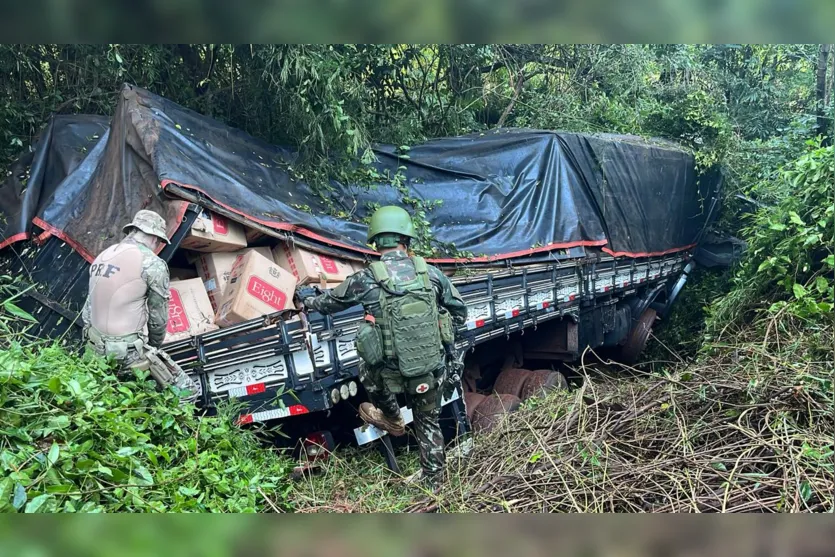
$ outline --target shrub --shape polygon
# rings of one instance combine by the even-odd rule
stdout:
[[[261,445],[254,432],[242,430],[233,425],[233,409],[222,410],[217,416],[198,416],[193,405],[182,404],[171,390],[159,392],[147,375],[138,374],[134,381],[119,381],[106,362],[98,357],[73,355],[60,346],[44,344],[24,345],[16,340],[0,351],[0,511],[51,512],[139,512],[143,511],[206,512],[252,512],[284,506],[290,461]]]
[[[818,141],[809,141],[809,151],[785,167],[771,188],[782,189],[785,193],[780,202],[772,206],[763,208],[753,215],[750,224],[742,231],[749,246],[748,253],[734,279],[734,284],[730,294],[714,306],[711,321],[713,328],[724,327],[757,310],[766,310],[772,313],[786,312],[799,319],[831,318],[833,309],[833,271],[835,267],[833,248],[835,241],[835,206],[832,194],[835,181],[835,151],[832,146],[822,147]]]

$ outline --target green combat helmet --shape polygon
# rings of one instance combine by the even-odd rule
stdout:
[[[170,243],[166,233],[166,224],[164,219],[156,212],[148,210],[141,210],[136,213],[132,222],[123,227],[123,232],[129,233],[131,229],[135,228],[145,233],[156,237],[168,244]]]
[[[385,206],[380,208],[372,215],[368,229],[368,242],[376,244],[378,249],[395,247],[399,243],[399,237],[406,237],[412,239],[416,238],[415,230],[410,215],[405,210],[400,207],[394,206]]]

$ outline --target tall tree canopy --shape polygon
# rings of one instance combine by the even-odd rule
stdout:
[[[772,145],[790,136],[812,136],[832,128],[832,69],[820,52],[832,50],[828,45],[541,45],[537,44],[477,45],[269,45],[197,44],[153,45],[49,45],[0,45],[0,122],[0,165],[4,166],[39,131],[50,114],[76,112],[110,114],[120,83],[131,82],[274,143],[293,146],[302,153],[309,180],[338,175],[374,141],[407,144],[429,138],[507,126],[521,126],[577,131],[617,132],[666,137],[693,147],[704,164],[726,162],[740,190],[748,190],[758,177],[749,175],[766,157],[779,158]]]

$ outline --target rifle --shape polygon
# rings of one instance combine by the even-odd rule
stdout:
[[[189,402],[194,402],[197,398],[199,394],[199,387],[172,358],[163,350],[147,345],[144,346],[143,354],[148,363],[148,369],[151,375],[157,383],[163,387],[173,385],[182,391],[190,391],[186,396],[185,392],[180,398]]]
[[[461,382],[464,368],[463,359],[464,351],[456,352],[454,346],[444,343],[444,350],[446,357],[446,371],[444,379],[441,385],[443,398],[449,399],[458,386]]]

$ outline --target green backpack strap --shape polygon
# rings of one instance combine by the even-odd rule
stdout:
[[[373,276],[376,281],[390,287],[391,289],[392,285],[390,283],[391,279],[388,273],[387,269],[385,265],[382,261],[375,261],[370,264],[370,268]]]
[[[432,289],[431,281],[428,272],[428,267],[423,257],[417,256],[412,256],[412,260],[415,267],[416,273],[422,280],[425,288],[428,290]]]
[[[380,315],[376,316],[376,324],[379,328],[381,336],[383,353],[385,357],[390,359],[395,357],[394,345],[391,330],[391,325],[389,321],[389,300],[387,291],[394,291],[394,286],[393,281],[388,272],[385,263],[381,261],[375,261],[369,265],[374,279],[381,288],[379,299]]]

